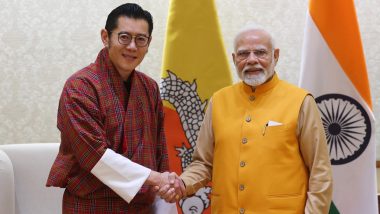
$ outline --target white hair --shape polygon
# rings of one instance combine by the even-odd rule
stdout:
[[[268,34],[269,38],[271,44],[273,49],[277,48],[276,45],[275,41],[272,35],[272,34],[262,27],[256,24],[249,24],[239,30],[234,39],[234,50],[236,50],[237,42],[238,39],[240,35],[246,32],[251,31],[262,31]]]

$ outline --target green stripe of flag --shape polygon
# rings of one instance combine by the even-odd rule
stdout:
[[[333,202],[331,202],[329,213],[330,214],[340,214],[340,213]]]

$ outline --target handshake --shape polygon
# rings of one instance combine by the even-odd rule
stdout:
[[[174,172],[167,172],[161,173],[153,171],[152,170],[147,180],[149,185],[153,185],[153,191],[157,193],[164,200],[169,203],[173,203],[185,197],[186,196],[185,187],[183,182],[181,178]]]

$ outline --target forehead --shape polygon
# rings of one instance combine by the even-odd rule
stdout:
[[[143,19],[137,19],[124,16],[122,16],[118,18],[117,22],[117,26],[114,31],[117,32],[125,31],[134,34],[142,34],[149,35],[149,26],[147,21]]]
[[[255,49],[263,49],[268,50],[272,48],[271,39],[270,40],[270,35],[264,31],[260,30],[249,30],[251,31],[246,31],[239,34],[236,39],[236,44],[235,49],[236,51],[250,49],[250,50]]]

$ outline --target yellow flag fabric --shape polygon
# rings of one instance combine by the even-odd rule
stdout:
[[[161,90],[161,96],[164,102],[165,116],[165,126],[169,157],[170,169],[180,174],[185,167],[190,163],[194,149],[198,133],[208,101],[215,91],[225,86],[232,84],[232,80],[227,58],[219,26],[215,4],[213,0],[194,0],[190,1],[182,0],[171,0],[169,10],[163,60]],[[179,211],[183,213],[210,213],[210,196],[211,188],[208,186],[199,190],[195,195],[179,202],[178,205]]]
[[[333,203],[329,213],[353,214],[362,213],[378,213],[376,190],[376,157],[374,133],[375,121],[372,111],[372,105],[368,78],[359,29],[353,0],[310,0],[309,9],[307,15],[301,70],[300,86],[310,91],[314,96],[320,111],[328,142],[328,147],[333,168]]]

